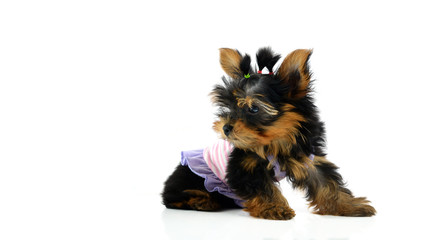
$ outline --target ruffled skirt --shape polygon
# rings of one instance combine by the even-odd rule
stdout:
[[[189,167],[192,172],[201,177],[204,178],[204,186],[208,192],[217,192],[221,194],[234,200],[236,204],[243,208],[243,200],[237,196],[227,184],[217,177],[207,164],[203,156],[203,149],[200,150],[182,151],[181,156],[181,165]]]

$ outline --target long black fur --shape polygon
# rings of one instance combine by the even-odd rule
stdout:
[[[275,54],[271,49],[272,48],[266,47],[268,48],[263,48],[259,49],[256,55],[258,67],[258,70],[261,71],[266,67],[267,68],[269,72],[273,72],[273,68],[274,66],[278,61],[281,57],[279,54]]]
[[[162,193],[163,204],[168,208],[174,208],[190,210],[192,209],[188,204],[184,204],[176,208],[172,203],[182,203],[188,201],[191,196],[187,193],[184,192],[184,190],[198,190],[207,192],[204,186],[204,179],[198,176],[191,171],[188,166],[183,166],[179,164],[176,168],[174,172],[169,176],[164,185],[164,189]],[[238,206],[230,199],[216,192],[212,192],[210,195],[213,201],[218,202],[222,208],[238,208]]]

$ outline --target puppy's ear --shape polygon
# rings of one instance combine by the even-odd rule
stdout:
[[[243,75],[248,73],[250,66],[250,57],[248,56],[242,57],[242,56],[237,50],[226,48],[221,48],[220,51],[220,63],[222,68],[226,73],[229,76],[234,79],[244,78],[243,77]],[[244,68],[246,67],[247,69]]]
[[[281,80],[289,86],[289,97],[295,99],[301,98],[305,96],[308,92],[308,88],[311,78],[311,74],[309,70],[308,61],[312,53],[312,50],[303,49],[299,49],[292,52],[285,58],[280,67],[278,71],[278,75]]]

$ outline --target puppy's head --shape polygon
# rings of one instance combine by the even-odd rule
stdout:
[[[257,56],[258,70],[253,70],[250,65],[252,59],[247,55],[242,55],[236,50],[224,48],[220,50],[220,63],[229,78],[223,77],[223,84],[215,87],[211,93],[212,102],[220,108],[217,114],[219,120],[214,123],[213,129],[236,147],[243,149],[254,150],[263,155],[267,154],[262,151],[272,151],[273,155],[283,150],[288,150],[289,146],[295,144],[298,137],[302,137],[299,129],[307,122],[306,105],[312,103],[306,101],[311,77],[308,65],[309,58],[312,54],[312,50],[295,50],[286,57],[279,68],[273,72],[273,67],[281,57],[275,54],[268,48],[259,49]],[[265,67],[269,74],[262,74]]]

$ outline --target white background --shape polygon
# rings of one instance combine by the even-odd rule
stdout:
[[[420,233],[421,117],[421,8],[417,1],[351,1],[347,3],[336,1],[236,1],[1,1],[0,6],[0,239],[216,239],[410,239],[422,238]],[[310,215],[300,192],[292,192],[284,181],[281,185],[297,215],[295,219],[287,222],[256,220],[239,210],[211,213],[166,210],[160,203],[159,195],[165,180],[180,160],[180,151],[201,148],[218,137],[211,129],[214,110],[207,95],[223,74],[218,61],[218,49],[222,47],[236,48],[252,55],[262,46],[270,46],[284,56],[296,48],[314,48],[310,64],[314,73],[316,102],[327,125],[328,158],[341,167],[340,171],[355,195],[368,197],[379,212],[374,218],[348,218]],[[224,233],[209,230],[218,225]]]

